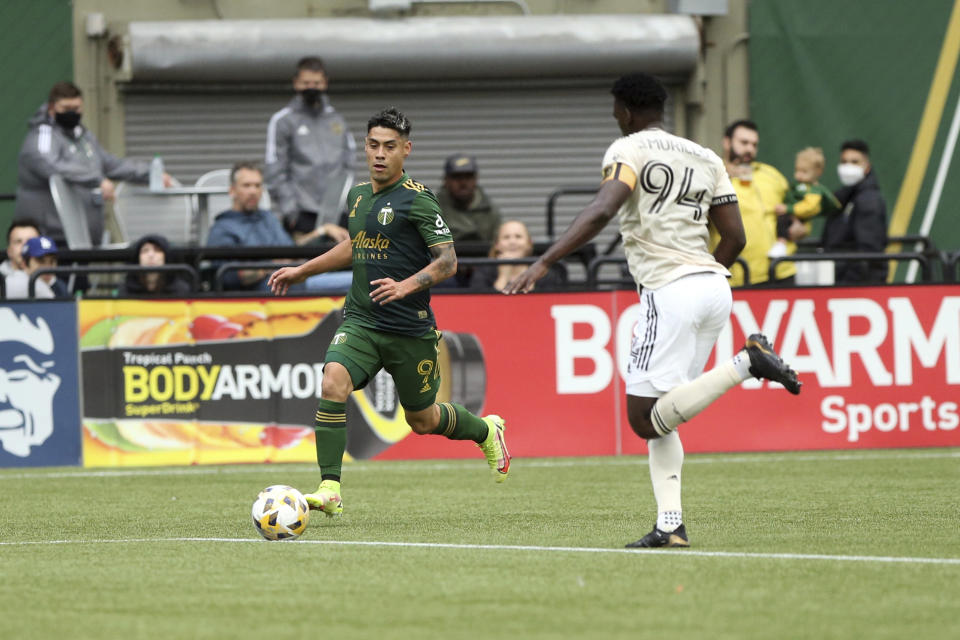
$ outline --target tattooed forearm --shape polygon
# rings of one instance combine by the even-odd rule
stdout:
[[[453,243],[445,243],[431,247],[431,253],[433,257],[433,263],[437,268],[438,281],[445,279],[455,274],[457,269],[457,259]]]
[[[431,287],[433,283],[433,279],[429,273],[422,272],[416,275],[416,281],[420,289]]]

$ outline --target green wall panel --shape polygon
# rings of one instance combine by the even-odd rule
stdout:
[[[26,131],[26,122],[35,109],[44,102],[49,89],[56,81],[73,79],[72,49],[72,8],[69,0],[4,0],[0,5],[0,23],[3,27],[0,42],[0,80],[4,89],[0,95],[0,193],[13,193],[16,187],[17,155]],[[0,201],[0,247],[6,244],[6,230],[13,212],[13,202]]]
[[[823,182],[834,189],[839,186],[835,171],[841,142],[848,138],[864,138],[871,146],[871,156],[891,218],[914,145],[954,4],[954,0],[920,0],[914,3],[897,0],[805,0],[755,0],[750,3],[750,113],[761,129],[760,159],[772,163],[791,178],[795,151],[807,146],[823,147],[827,160]],[[954,74],[921,189],[907,232],[918,233],[960,94],[960,64]],[[960,226],[955,223],[954,205],[960,197],[960,158],[954,156],[931,233],[940,248],[960,249]]]

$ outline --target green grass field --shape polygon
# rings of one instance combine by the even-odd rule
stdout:
[[[336,524],[316,516],[299,542],[261,542],[250,523],[249,509],[259,489],[278,482],[313,490],[319,473],[309,465],[110,470],[54,469],[0,471],[0,617],[8,638],[535,638],[765,639],[770,638],[960,638],[960,449],[688,456],[685,468],[685,518],[693,547],[688,550],[625,551],[622,546],[649,531],[656,513],[644,457],[515,460],[507,483],[495,486],[482,460],[354,463],[344,469],[344,517]]]

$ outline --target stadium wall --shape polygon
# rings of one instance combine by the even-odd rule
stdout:
[[[822,182],[833,189],[840,186],[835,172],[842,140],[859,137],[870,143],[872,163],[887,202],[890,235],[920,234],[932,237],[939,249],[960,250],[960,228],[955,223],[954,205],[960,198],[960,184],[955,147],[960,130],[960,2],[953,0],[926,0],[920,4],[887,0],[809,1],[769,0],[750,3],[749,30],[750,72],[750,112],[761,130],[760,158],[792,176],[795,152],[810,145],[823,148],[827,162]],[[895,275],[902,281],[908,268],[904,263]]]
[[[46,92],[55,82],[72,79],[73,60],[71,27],[73,18],[70,0],[22,0],[0,3],[0,25],[4,25],[3,36],[0,40],[0,58],[3,62],[0,74],[4,89],[0,94],[0,152],[4,158],[0,165],[0,193],[11,194],[15,192],[17,181],[17,155],[27,130],[27,121],[46,98]],[[0,201],[0,246],[6,247],[5,232],[13,215],[14,201]]]
[[[17,303],[4,307],[0,351],[4,377],[0,466],[81,464],[92,467],[314,461],[313,421],[325,350],[341,321],[342,298],[294,298],[290,299],[105,300]],[[758,451],[960,446],[960,295],[947,286],[890,287],[736,291],[730,322],[720,337],[710,362],[729,358],[750,332],[764,331],[805,383],[799,397],[754,379],[740,385],[681,428],[687,452]],[[500,413],[508,420],[511,452],[518,457],[641,454],[646,443],[632,434],[626,419],[623,382],[638,305],[633,291],[504,296],[496,295],[435,295],[433,305],[445,336],[437,366],[441,373],[440,400],[460,402],[476,413]],[[458,458],[476,455],[473,447],[436,437],[409,437],[389,376],[381,375],[350,397],[347,454],[354,459]]]

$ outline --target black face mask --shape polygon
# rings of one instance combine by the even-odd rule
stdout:
[[[60,126],[68,131],[72,131],[77,126],[78,126],[81,120],[81,114],[77,111],[68,110],[70,111],[56,112],[54,115],[55,122]]]
[[[321,102],[324,91],[314,88],[310,88],[300,91],[300,94],[305,104],[312,107]]]

